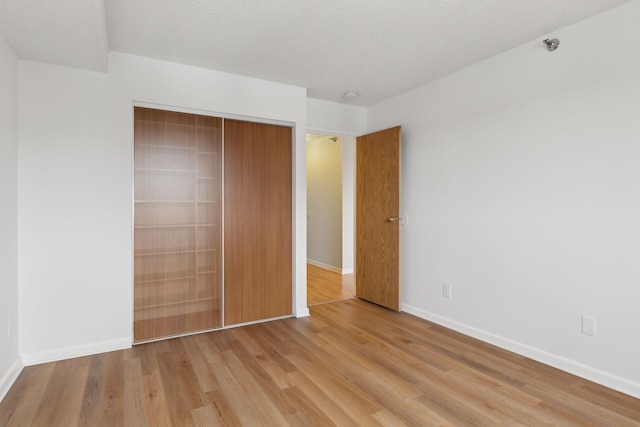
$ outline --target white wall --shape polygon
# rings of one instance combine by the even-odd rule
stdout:
[[[308,214],[307,223],[307,257],[309,262],[338,271],[342,271],[342,185],[342,138],[338,138],[334,143],[328,136],[317,135],[307,141],[307,210]]]
[[[18,64],[17,57],[1,35],[0,38],[0,152],[0,316],[0,402],[22,368],[18,350],[18,302],[19,298],[18,277],[18,137]],[[11,337],[8,336],[8,318],[13,322]]]
[[[342,274],[354,274],[355,241],[355,179],[356,157],[356,139],[352,137],[344,137],[342,140],[342,241]]]
[[[308,131],[313,133],[344,136],[358,136],[366,133],[367,121],[367,109],[363,107],[349,105],[309,98],[307,100],[307,121]]]
[[[295,294],[294,312],[299,316],[307,315],[306,298],[306,198],[305,175],[306,90],[301,88],[118,53],[110,53],[108,75],[26,61],[20,62],[19,109],[20,139],[20,232],[21,315],[22,329],[20,351],[26,364],[35,363],[129,346],[132,338],[132,160],[133,102],[146,102],[183,108],[253,117],[294,123],[296,135],[295,156]]]
[[[371,131],[395,125],[403,125],[403,211],[413,218],[402,234],[402,309],[640,397],[640,202],[640,25],[640,2],[636,1],[552,34],[561,40],[560,48],[552,54],[543,49],[542,38],[375,106],[369,109],[368,126]],[[581,335],[581,315],[597,318],[597,338]],[[451,300],[442,297],[443,281],[454,286]]]

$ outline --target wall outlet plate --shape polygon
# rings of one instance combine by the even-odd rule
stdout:
[[[582,334],[583,334],[595,337],[596,335],[596,319],[591,317],[586,316],[582,316]]]
[[[444,282],[446,283],[443,283],[443,296],[447,298],[452,298],[452,285],[448,283]]]

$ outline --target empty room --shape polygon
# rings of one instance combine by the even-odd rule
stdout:
[[[640,426],[640,0],[327,1],[111,0],[0,0],[0,426],[192,426],[351,426]],[[321,146],[333,150],[336,162],[317,161]],[[336,191],[315,183],[317,176],[327,176]],[[333,212],[331,231],[322,214]]]

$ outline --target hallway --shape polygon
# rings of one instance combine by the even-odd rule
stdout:
[[[355,294],[355,279],[353,274],[343,275],[339,273],[316,266],[312,264],[307,264],[307,302],[309,306],[326,303],[346,300],[354,298]]]

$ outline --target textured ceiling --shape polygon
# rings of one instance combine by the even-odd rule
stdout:
[[[104,2],[100,0],[0,0],[0,31],[16,52],[20,58],[55,64],[100,71],[106,71],[108,47]]]
[[[549,36],[556,30],[621,4],[627,0],[295,0],[0,0],[0,30],[21,58],[96,70],[106,70],[106,51],[113,50],[270,80],[308,88],[309,97],[341,102],[343,92],[354,91],[361,94],[349,104],[370,105],[532,40]]]

